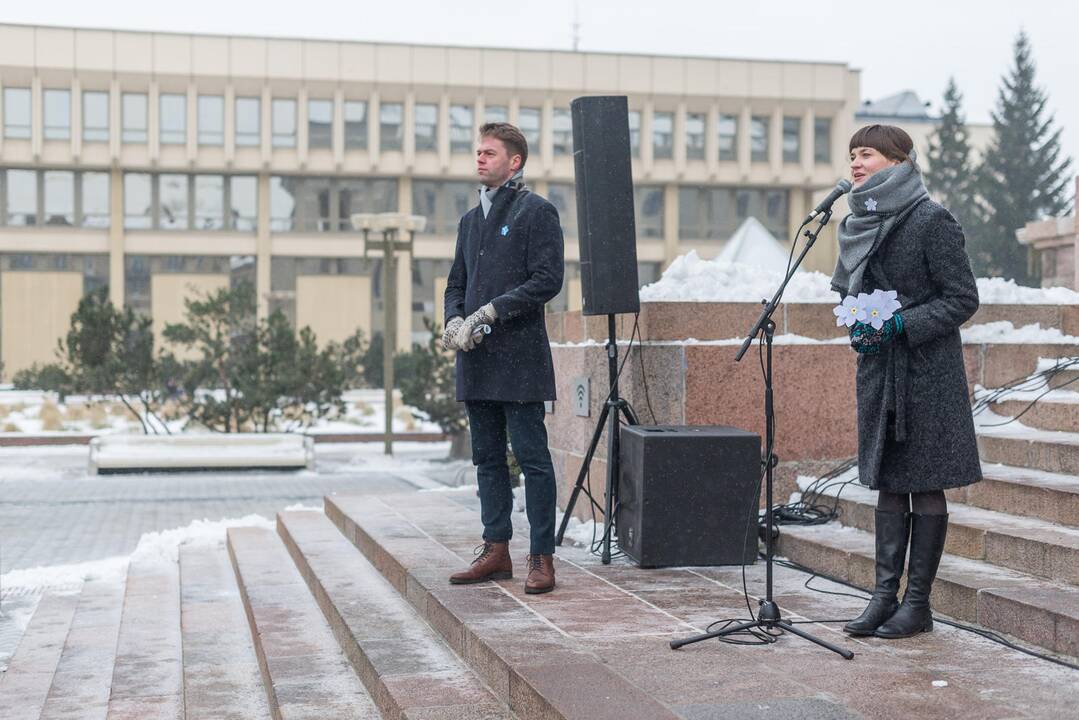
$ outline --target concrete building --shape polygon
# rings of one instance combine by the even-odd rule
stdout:
[[[399,211],[426,215],[429,223],[399,270],[398,336],[402,345],[422,335],[424,316],[441,322],[441,293],[453,254],[457,218],[476,201],[472,159],[476,128],[485,120],[508,120],[522,127],[531,143],[526,179],[559,208],[566,234],[567,282],[553,309],[580,307],[569,102],[582,94],[626,94],[630,102],[641,282],[654,280],[668,261],[691,248],[712,257],[746,217],[754,216],[778,238],[788,238],[810,206],[846,172],[845,148],[859,104],[859,72],[841,64],[431,46],[0,25],[0,352],[5,380],[33,362],[48,362],[80,296],[107,283],[112,300],[152,315],[156,331],[181,317],[185,297],[247,278],[257,287],[259,314],[281,308],[297,325],[310,325],[321,340],[340,339],[359,327],[369,333],[381,331],[380,262],[363,256],[360,236],[348,225],[351,212]],[[834,232],[823,234],[807,266],[830,272],[835,258]]]

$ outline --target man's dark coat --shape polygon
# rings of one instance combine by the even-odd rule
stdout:
[[[557,211],[552,204],[514,182],[500,188],[486,219],[479,204],[463,216],[459,225],[455,256],[445,292],[445,318],[466,317],[487,303],[492,303],[498,316],[490,334],[470,352],[458,352],[456,369],[458,401],[539,401],[556,399],[553,364],[545,323],[545,304],[559,293],[564,278],[563,238]]]

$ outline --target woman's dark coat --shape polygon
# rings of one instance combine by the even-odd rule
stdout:
[[[487,303],[492,303],[498,316],[490,334],[470,352],[457,352],[456,373],[458,401],[540,401],[556,399],[553,364],[545,322],[545,304],[559,293],[563,282],[563,237],[557,211],[551,203],[512,182],[499,190],[485,219],[479,204],[463,216],[460,221],[454,261],[449,274],[445,296],[445,318],[466,317]]]
[[[883,346],[879,355],[859,355],[857,373],[857,400],[860,482],[872,488],[897,493],[922,492],[968,485],[982,478],[969,396],[959,328],[979,307],[977,287],[965,249],[962,227],[943,206],[924,199],[871,252],[862,291],[897,290],[904,331],[896,340]]]

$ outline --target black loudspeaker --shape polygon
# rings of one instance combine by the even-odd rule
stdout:
[[[752,564],[757,557],[761,459],[760,436],[743,430],[721,426],[624,426],[620,435],[620,474],[616,520],[619,548],[642,567]]]
[[[582,312],[586,315],[637,313],[640,309],[627,97],[623,96],[579,97],[571,102],[580,260],[583,299]]]

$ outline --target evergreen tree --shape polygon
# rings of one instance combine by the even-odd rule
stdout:
[[[992,114],[994,136],[979,172],[979,191],[986,215],[984,223],[971,238],[970,249],[974,269],[978,274],[1010,277],[1023,284],[1036,283],[1039,273],[1028,264],[1028,247],[1018,243],[1014,232],[1030,221],[1065,213],[1069,205],[1066,192],[1072,182],[1068,172],[1072,160],[1062,156],[1060,141],[1061,130],[1053,128],[1054,118],[1046,109],[1048,98],[1046,92],[1035,84],[1035,68],[1029,39],[1024,31],[1019,33],[1014,46],[1014,66],[1002,82],[996,108]]]
[[[949,79],[943,98],[944,106],[940,125],[929,137],[928,158],[928,169],[925,174],[926,183],[934,198],[950,210],[960,223],[968,232],[982,225],[976,194],[975,168],[972,162],[968,131],[961,111],[962,97],[953,77]]]

